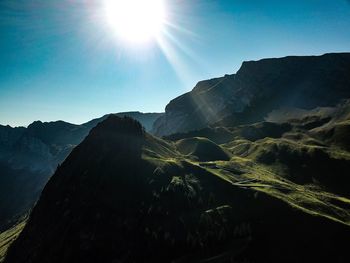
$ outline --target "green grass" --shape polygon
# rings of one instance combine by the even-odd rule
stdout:
[[[191,138],[178,141],[174,143],[168,143],[158,139],[153,146],[154,152],[162,152],[161,156],[153,154],[151,149],[144,149],[144,158],[151,162],[163,170],[168,172],[172,170],[177,171],[178,168],[184,172],[184,163],[188,163],[197,167],[225,181],[235,187],[247,189],[256,192],[260,192],[281,200],[294,208],[315,216],[320,216],[350,226],[350,199],[341,195],[326,190],[321,186],[317,184],[309,183],[302,184],[295,182],[285,175],[289,173],[284,170],[283,164],[284,158],[289,161],[290,156],[295,156],[304,158],[304,155],[312,156],[319,151],[323,152],[333,159],[350,160],[348,152],[331,147],[323,147],[305,144],[287,139],[277,139],[267,138],[254,142],[246,140],[239,140],[220,146],[205,138]],[[231,151],[233,157],[229,160],[218,160],[214,161],[202,160],[192,157],[197,150],[200,144],[200,150],[205,151],[208,145],[213,145],[221,148],[225,152]],[[260,161],[261,157],[270,153],[281,152],[281,156],[276,155],[280,160],[276,160],[272,163],[265,163]],[[159,151],[159,147],[163,149]]]
[[[350,226],[350,199],[325,191],[318,187],[313,185],[302,185],[294,183],[284,178],[279,175],[269,167],[256,163],[249,159],[236,157],[227,162],[215,162],[216,166],[204,167],[202,163],[193,163],[202,167],[214,175],[237,187],[247,188],[253,191],[262,192],[288,203],[290,206],[315,216],[321,216],[340,223]],[[242,173],[236,174],[240,169]],[[233,165],[236,169],[231,169]]]
[[[251,125],[244,125],[226,129],[230,134],[224,144],[218,145],[203,134],[210,134],[214,129],[207,129],[178,136],[178,140],[174,142],[172,150],[177,153],[176,158],[162,159],[165,164],[169,161],[174,165],[179,165],[183,162],[188,162],[235,186],[266,194],[283,201],[294,208],[315,216],[320,216],[350,226],[350,197],[347,189],[350,182],[347,172],[350,168],[350,151],[348,151],[349,139],[348,133],[349,129],[349,112],[347,104],[336,113],[331,121],[326,125],[318,120],[322,118],[310,119],[302,118],[294,124],[277,124],[264,122]],[[231,159],[219,158],[215,156],[220,151]],[[315,128],[307,124],[312,121]],[[214,155],[209,158],[205,154]]]
[[[23,221],[21,222],[9,229],[1,233],[0,234],[0,262],[3,262],[4,259],[7,251],[9,247],[15,239],[16,239],[23,229],[26,223],[26,221]]]

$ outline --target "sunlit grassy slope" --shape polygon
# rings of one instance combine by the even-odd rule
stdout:
[[[9,229],[1,233],[0,234],[0,262],[3,262],[4,258],[5,258],[6,252],[8,248],[12,243],[18,236],[21,232],[23,229],[25,225],[25,221],[23,221],[21,222]]]
[[[315,152],[320,151],[328,157],[326,165],[338,165],[338,163],[346,163],[348,166],[350,162],[350,153],[331,148],[325,148],[314,146],[308,146],[288,140],[282,139],[264,139],[260,141],[254,142],[243,140],[238,140],[221,146],[224,152],[229,152],[233,157],[228,160],[223,160],[228,156],[218,152],[216,162],[212,150],[211,155],[212,161],[200,161],[184,149],[192,150],[194,140],[197,145],[199,141],[204,141],[204,147],[208,142],[204,139],[195,138],[192,140],[187,139],[174,143],[163,143],[168,147],[164,154],[155,159],[145,153],[143,158],[149,158],[160,167],[174,167],[178,166],[182,167],[186,164],[194,165],[216,177],[220,178],[233,186],[259,193],[260,192],[281,200],[292,207],[312,215],[324,217],[350,226],[350,198],[343,195],[335,193],[320,183],[316,175],[325,172],[317,170],[317,165],[321,165],[316,158],[314,168],[316,172],[308,177],[303,170],[304,167],[295,167],[297,173],[307,178],[295,178],[288,169],[288,165],[295,165],[292,161],[297,157],[309,161],[308,166],[313,161],[312,159]],[[286,156],[269,156],[279,154],[278,147],[282,148]],[[328,174],[332,177],[330,180],[337,180],[337,174]],[[265,160],[266,156],[275,160]],[[336,167],[328,167],[331,169],[336,169]],[[297,164],[302,160],[296,160]],[[184,143],[189,143],[185,147]],[[321,157],[320,161],[324,161]],[[342,188],[341,184],[338,188]]]
[[[350,195],[348,189],[350,180],[348,172],[350,168],[349,138],[348,129],[350,102],[347,101],[335,108],[327,115],[320,109],[309,112],[305,111],[303,116],[298,119],[285,119],[284,122],[274,123],[266,122],[229,128],[209,128],[184,134],[174,135],[168,138],[174,141],[175,146],[185,160],[224,180],[234,186],[266,194],[283,201],[292,207],[312,215],[324,217],[350,226]],[[210,155],[210,159],[202,160],[197,157],[196,151]],[[228,161],[224,156],[232,156]],[[213,141],[217,143],[222,145],[216,145]]]
[[[350,199],[344,197],[339,195],[328,192],[317,186],[313,185],[302,185],[294,183],[282,177],[271,168],[255,163],[249,159],[237,157],[228,162],[218,161],[220,162],[212,162],[209,167],[205,167],[206,170],[217,176],[222,178],[233,185],[244,188],[248,188],[253,191],[262,192],[277,198],[287,203],[293,207],[301,210],[307,213],[317,216],[322,216],[332,220],[346,224],[350,226]],[[198,164],[202,166],[203,164]]]

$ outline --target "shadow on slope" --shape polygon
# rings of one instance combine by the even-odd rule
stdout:
[[[230,159],[230,154],[222,148],[210,140],[206,138],[198,137],[188,138],[180,140],[176,142],[176,147],[179,152],[184,155],[194,157],[199,161],[207,161],[226,160],[226,161]]]

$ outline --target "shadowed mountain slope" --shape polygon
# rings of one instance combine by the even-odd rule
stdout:
[[[27,127],[13,128],[9,126],[0,126],[0,231],[12,225],[19,218],[29,211],[36,201],[49,178],[54,172],[58,164],[62,163],[74,147],[80,143],[88,134],[90,130],[100,122],[106,119],[110,115],[106,115],[102,117],[80,125],[73,124],[62,121],[50,122],[44,122],[38,121],[34,122]],[[116,114],[118,116],[131,116],[140,121],[147,131],[150,129],[157,118],[163,114],[159,113],[125,112]]]
[[[196,158],[196,160],[207,162],[205,161],[227,160],[226,161],[230,159],[230,154],[226,152],[223,148],[206,138],[200,137],[196,137],[192,138],[188,138],[180,140],[176,143],[176,147],[178,151],[184,155]]]

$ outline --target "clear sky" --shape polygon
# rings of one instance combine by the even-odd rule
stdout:
[[[254,60],[267,57],[279,57],[289,55],[316,55],[331,52],[350,52],[350,2],[345,0],[189,0],[164,0],[168,23],[164,28],[159,39],[142,44],[128,43],[117,37],[107,22],[103,0],[0,0],[0,124],[27,125],[35,120],[50,121],[59,119],[75,123],[81,123],[108,113],[126,111],[162,112],[169,101],[179,95],[192,89],[197,81],[236,72],[244,60]]]

